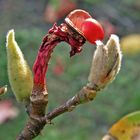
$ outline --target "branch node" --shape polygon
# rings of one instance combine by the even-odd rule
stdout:
[[[46,124],[54,125],[54,124],[51,120],[47,118],[45,121],[46,121]]]
[[[70,112],[74,110],[76,106],[75,105],[71,105],[73,106],[68,107],[68,112]]]

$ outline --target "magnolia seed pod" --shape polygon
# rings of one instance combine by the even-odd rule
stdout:
[[[8,73],[10,84],[14,94],[16,97],[17,101],[26,103],[27,102],[29,101],[29,97],[30,97],[33,85],[33,80],[32,73],[26,61],[25,60],[23,55],[16,41],[15,42],[15,37],[14,30],[10,30],[7,35],[7,45],[6,43],[7,48],[7,52],[8,68]]]
[[[80,9],[76,9],[71,12],[70,13],[65,19],[65,22],[74,30],[81,35],[88,41],[93,44],[98,40],[103,40],[104,38],[104,31],[101,25],[97,20],[93,19],[89,13],[85,11]]]
[[[119,38],[115,35],[111,35],[111,36],[108,41],[106,45],[104,45],[101,41],[97,41],[96,44],[97,44],[97,48],[93,56],[93,59],[91,68],[88,80],[89,80],[88,86],[91,88],[98,90],[102,89],[103,88],[109,83],[112,81],[113,81],[120,69],[122,56],[121,53],[120,49]]]
[[[84,36],[83,32],[82,31],[82,25],[84,21],[88,18],[91,18],[91,15],[87,12],[81,9],[78,9],[74,10],[68,14],[69,15],[65,18],[65,22],[76,31],[83,36]]]
[[[105,135],[102,139],[103,140],[140,140],[140,111],[136,111],[138,112],[134,112],[127,115],[122,118],[113,125],[108,132],[109,133]]]

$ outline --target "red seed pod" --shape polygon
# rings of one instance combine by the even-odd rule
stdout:
[[[93,18],[90,18],[86,19],[83,23],[81,29],[82,27],[82,31],[83,33],[85,38],[91,43],[95,44],[95,41],[99,40],[103,40],[104,36],[104,31],[100,23],[94,19]]]
[[[65,19],[66,23],[80,34],[88,41],[91,43],[95,44],[95,41],[98,40],[103,40],[104,36],[104,31],[102,27],[99,22],[92,18],[90,14],[87,12],[83,10],[79,9],[77,10],[75,10],[70,13]]]
[[[71,12],[70,13],[65,19],[65,22],[75,30],[83,36],[82,27],[81,29],[83,22],[86,20],[84,19],[91,18],[92,18],[89,13],[83,10],[79,9],[75,10]]]

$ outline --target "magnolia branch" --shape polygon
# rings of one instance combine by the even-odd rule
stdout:
[[[17,140],[30,140],[40,134],[40,132],[46,124],[51,124],[51,122],[53,119],[66,112],[70,112],[79,105],[93,100],[94,99],[96,95],[96,91],[91,89],[87,86],[85,86],[74,96],[67,101],[62,105],[56,108],[52,111],[47,114],[43,117],[35,116],[31,113],[29,116],[29,119],[25,127],[22,132],[17,138]]]
[[[72,11],[66,18],[65,22],[58,26],[55,24],[48,32],[44,38],[38,52],[33,68],[33,73],[34,77],[32,79],[32,73],[26,62],[20,49],[15,39],[14,30],[9,31],[7,38],[8,70],[11,87],[12,87],[17,100],[23,103],[26,107],[27,112],[29,117],[23,129],[17,138],[17,140],[31,140],[40,134],[45,125],[51,123],[52,120],[58,116],[66,112],[70,112],[79,105],[93,100],[96,96],[97,92],[105,87],[114,80],[120,69],[122,59],[121,54],[119,42],[119,38],[115,35],[111,35],[108,41],[105,45],[100,41],[104,38],[104,33],[102,28],[100,24],[95,20],[85,11],[80,9]],[[93,55],[93,57],[87,85],[82,88],[78,93],[63,104],[46,114],[46,110],[48,102],[48,94],[46,84],[46,73],[48,69],[48,64],[52,53],[57,44],[63,41],[67,42],[71,48],[70,57],[74,56],[76,54],[81,52],[83,44],[87,41],[93,44],[96,44],[96,49]],[[5,93],[7,89],[6,86],[0,88],[0,95]]]
[[[103,43],[97,42],[97,48],[95,52],[94,52],[90,73],[88,79],[88,84],[80,90],[77,94],[62,105],[56,108],[47,114],[45,116],[45,112],[46,106],[48,102],[48,95],[46,89],[46,88],[39,86],[33,88],[33,90],[32,94],[30,98],[30,104],[28,108],[29,115],[29,119],[20,135],[17,138],[17,140],[31,140],[35,137],[38,136],[46,124],[50,124],[53,119],[62,114],[66,112],[71,112],[75,107],[79,105],[90,101],[94,99],[98,91],[102,89],[108,85],[116,76],[120,68],[121,62],[121,54],[118,37],[114,35],[112,35],[105,46]]]
[[[68,26],[65,24],[61,24],[61,25],[57,27],[55,23],[51,30],[50,28],[48,33],[44,38],[39,50],[38,53],[36,60],[34,64],[33,70],[34,74],[34,85],[30,99],[29,105],[27,105],[27,110],[29,115],[29,119],[25,126],[23,130],[17,139],[18,140],[30,140],[38,135],[45,125],[46,123],[46,121],[40,119],[40,118],[45,117],[45,112],[48,102],[48,95],[46,85],[46,80],[45,76],[48,68],[48,63],[49,61],[54,48],[55,48],[57,44],[63,41],[67,42],[71,47],[70,56],[72,56],[78,53],[82,50],[81,47],[85,42],[85,39],[81,35],[74,31]]]
[[[79,105],[93,100],[94,99],[96,95],[96,91],[88,88],[87,86],[86,86],[82,88],[76,95],[71,98],[66,102],[62,105],[57,108],[56,108],[45,116],[43,119],[44,120],[47,122],[51,122],[51,120],[60,115],[66,112],[70,112],[74,109]]]

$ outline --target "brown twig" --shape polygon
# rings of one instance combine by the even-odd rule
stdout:
[[[17,137],[17,140],[30,140],[37,136],[46,124],[50,124],[53,119],[62,114],[66,112],[70,112],[79,105],[93,100],[95,98],[96,94],[96,90],[91,89],[87,86],[85,86],[74,96],[67,101],[62,105],[61,105],[50,112],[44,116],[43,117],[41,116],[33,115],[33,113],[32,112],[27,123],[21,134]],[[38,103],[36,105],[38,104],[39,106],[40,108],[41,102],[39,103],[37,99],[37,101]],[[37,109],[35,106],[31,106],[33,107],[32,110]],[[43,99],[44,101],[44,96]],[[44,110],[43,112],[45,112]]]
[[[82,88],[76,95],[71,98],[66,102],[62,105],[57,108],[56,108],[45,116],[46,117],[42,118],[46,120],[46,122],[51,122],[51,120],[60,115],[66,112],[70,112],[77,106],[84,103],[91,101],[95,98],[97,92],[95,91],[97,90],[93,90],[89,88],[86,86]]]
[[[41,118],[45,117],[45,112],[48,101],[48,95],[46,87],[46,81],[45,77],[48,67],[48,63],[50,59],[51,55],[52,52],[56,45],[62,41],[64,41],[71,45],[70,57],[78,53],[82,50],[81,46],[85,43],[85,38],[83,37],[75,31],[65,24],[61,24],[61,25],[57,27],[55,23],[51,30],[50,28],[48,33],[44,38],[39,50],[36,60],[34,64],[33,70],[34,74],[34,85],[31,97],[30,98],[30,103],[31,104],[27,105],[27,110],[29,115],[29,119],[20,135],[17,138],[17,140],[30,140],[37,136],[41,131],[45,125],[46,123],[45,118],[43,121]]]

